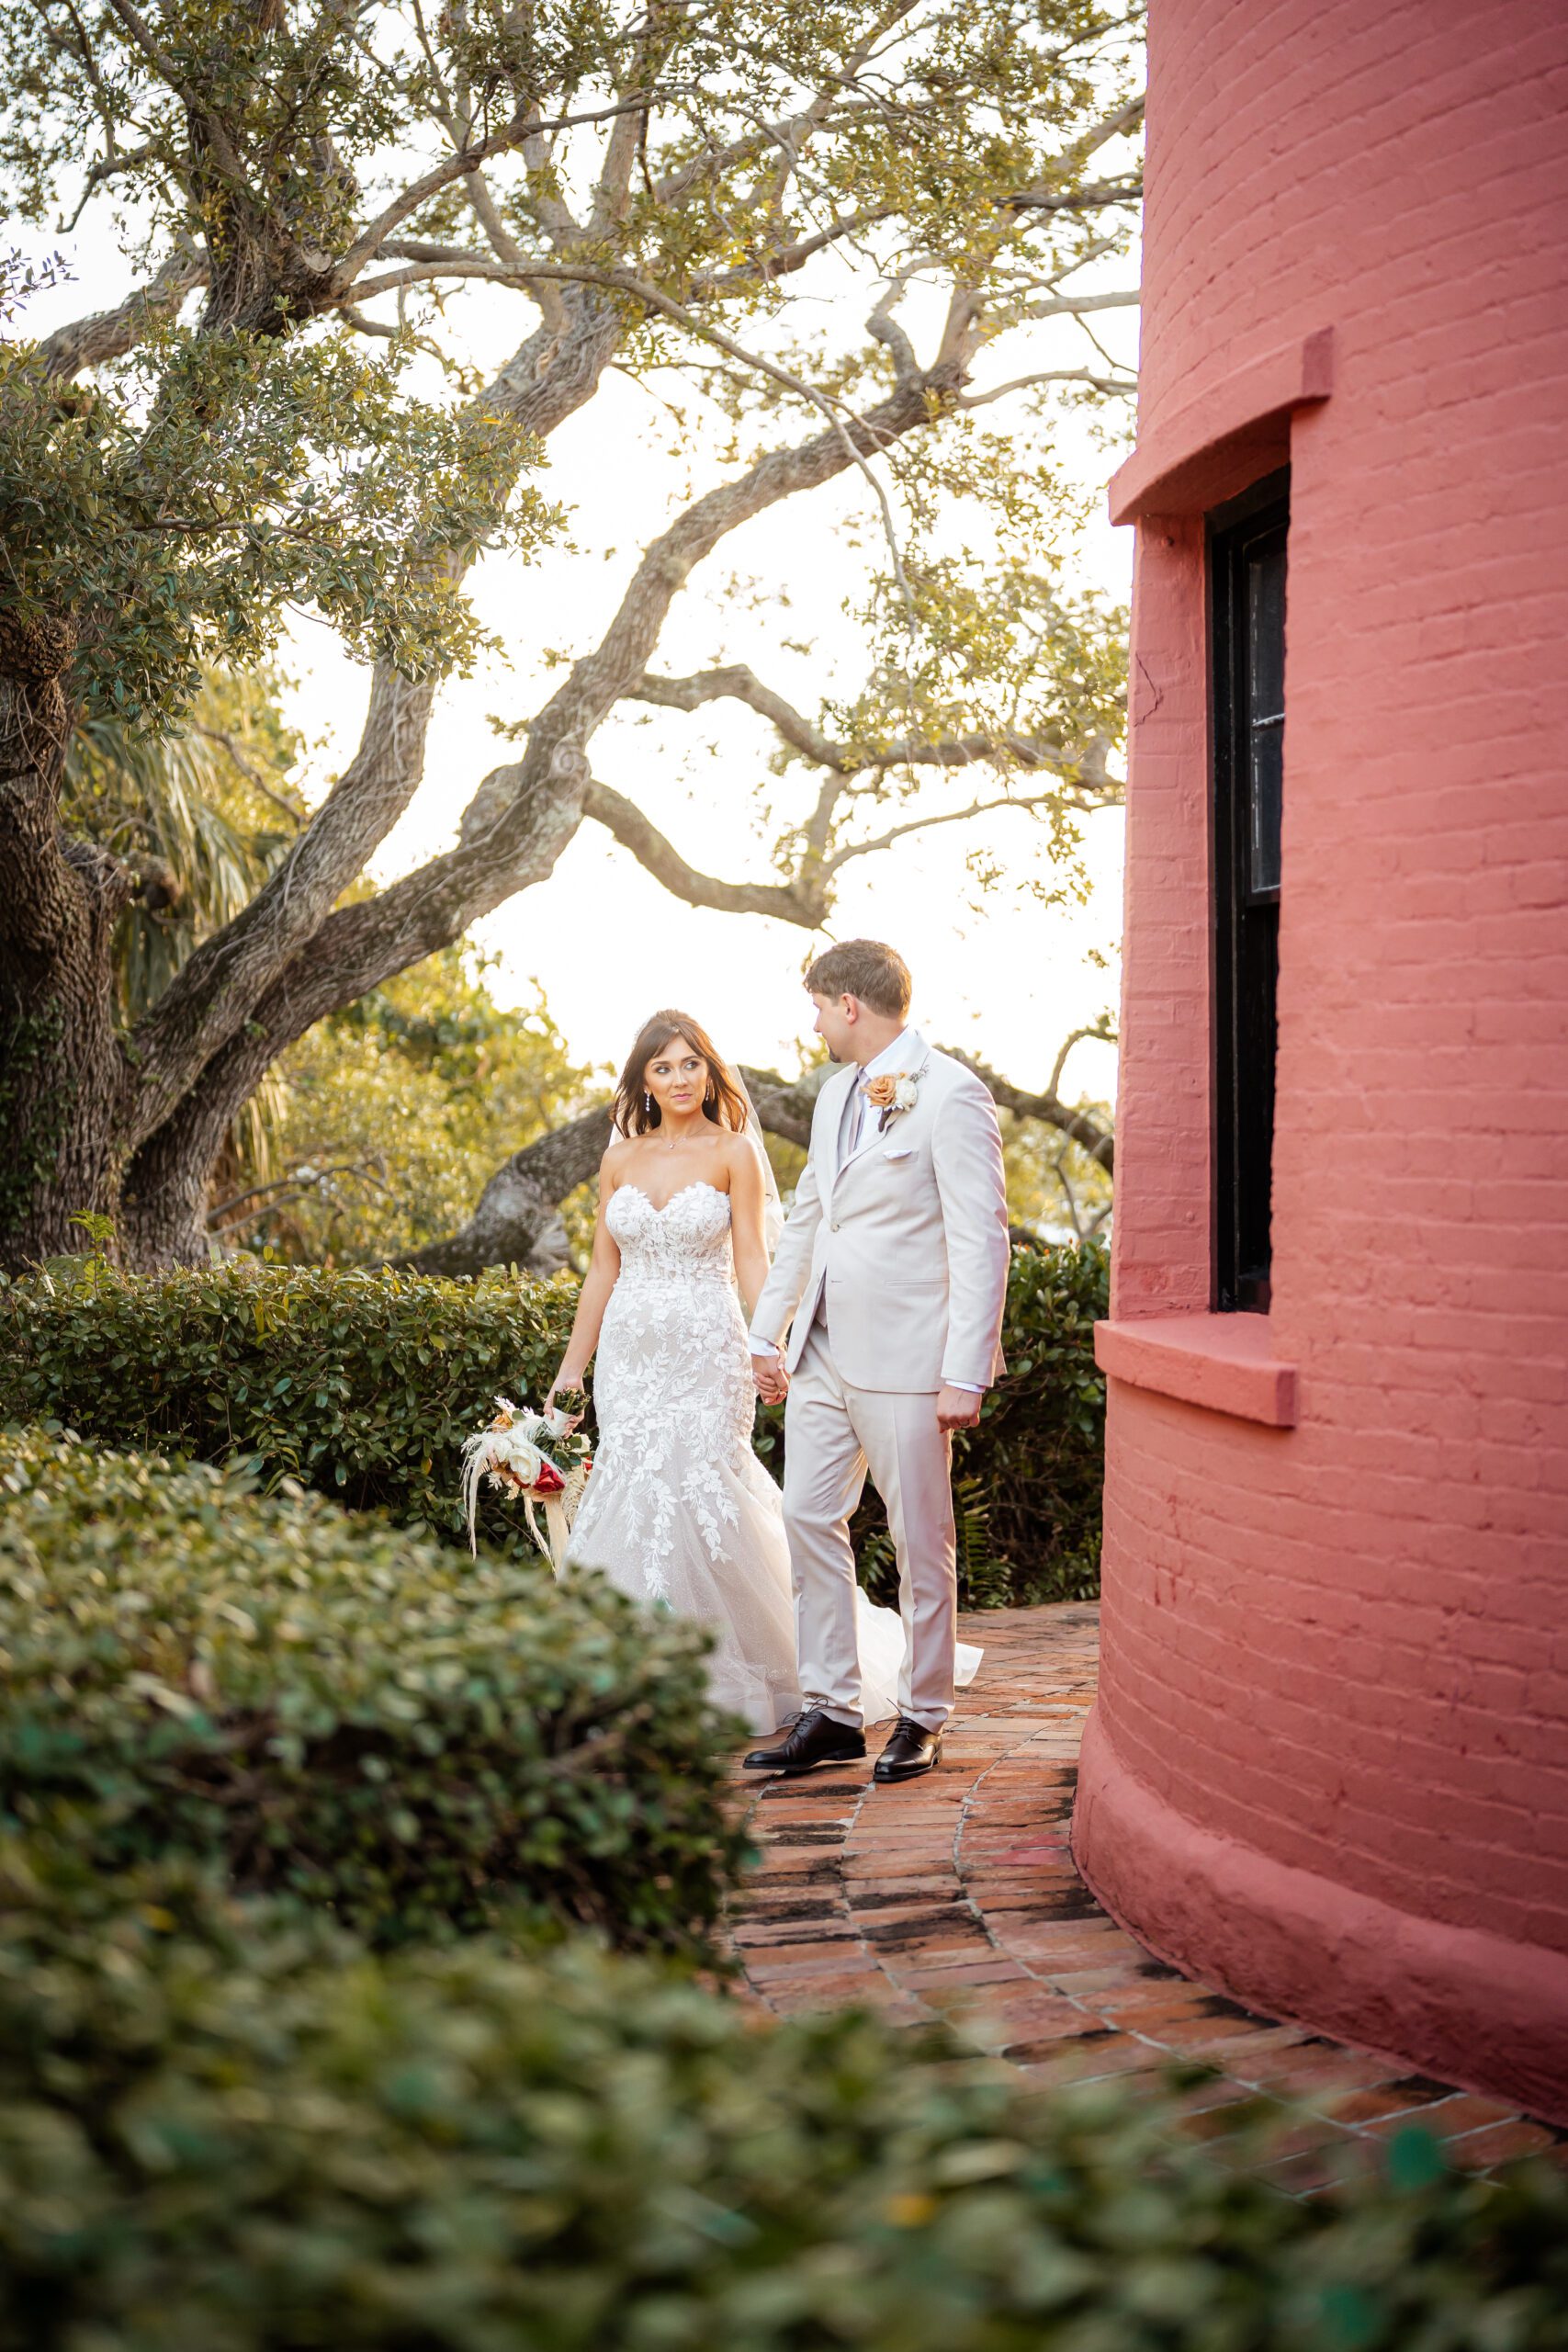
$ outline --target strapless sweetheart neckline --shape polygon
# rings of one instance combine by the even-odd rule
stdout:
[[[680,1188],[662,1204],[655,1204],[645,1188],[633,1181],[629,1180],[615,1187],[616,1191],[632,1191],[639,1194],[655,1216],[662,1216],[679,1200],[691,1192],[705,1189],[714,1193],[716,1198],[728,1199],[729,1195],[705,1180],[696,1180]]]

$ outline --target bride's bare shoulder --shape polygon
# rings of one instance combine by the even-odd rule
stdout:
[[[607,1147],[602,1158],[600,1170],[602,1184],[606,1193],[626,1180],[636,1160],[637,1148],[636,1139],[618,1136]]]
[[[721,1145],[721,1162],[730,1176],[732,1186],[738,1173],[748,1179],[758,1167],[757,1148],[749,1135],[740,1131],[725,1131]]]

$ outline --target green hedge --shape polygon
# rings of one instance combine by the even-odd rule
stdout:
[[[1032,1601],[1091,1598],[1099,1589],[1106,1385],[1094,1358],[1093,1324],[1109,1315],[1109,1257],[1103,1243],[1082,1247],[1020,1247],[1013,1253],[1003,1338],[1009,1370],[986,1400],[979,1430],[954,1448],[957,1476],[976,1478],[986,1503],[990,1552],[1011,1566],[1010,1600]]]
[[[402,1524],[422,1523],[467,1544],[457,1495],[460,1441],[477,1426],[496,1391],[539,1401],[559,1361],[576,1303],[571,1277],[540,1281],[495,1273],[472,1282],[440,1281],[378,1271],[289,1270],[238,1259],[220,1266],[155,1277],[28,1281],[0,1288],[0,1421],[63,1423],[101,1442],[140,1450],[168,1450],[214,1463],[237,1453],[257,1457],[267,1483],[288,1474],[355,1509],[382,1508]],[[521,1511],[487,1489],[480,1500],[480,1532],[496,1547],[535,1555]]]
[[[1184,2143],[1160,2098],[1122,2092],[1032,2096],[1005,2069],[940,2061],[862,2014],[837,2012],[773,2027],[665,1970],[581,1947],[510,1954],[492,1939],[382,1959],[219,1907],[177,1876],[83,1889],[39,1881],[16,1853],[0,1859],[0,2346],[4,2352],[1552,2352],[1568,2345],[1568,2183],[1545,2165],[1487,2187],[1450,2175],[1419,2133],[1394,2141],[1388,2173],[1298,2201]]]
[[[545,1567],[468,1555],[303,1495],[258,1498],[232,1476],[12,1433],[0,1438],[0,1819],[113,1868],[169,1851],[220,1862],[239,1887],[277,1890],[322,1905],[384,1941],[477,1928],[506,1900],[546,1918],[594,1925],[622,1943],[709,1951],[709,1934],[745,1849],[724,1803],[724,1751],[734,1729],[705,1702],[701,1630],[665,1615],[654,1623],[594,1578],[557,1587]]]
[[[494,1272],[470,1283],[365,1271],[288,1270],[240,1261],[210,1269],[129,1280],[106,1270],[77,1281],[0,1283],[0,1420],[59,1421],[107,1444],[174,1450],[211,1462],[237,1453],[256,1456],[268,1481],[288,1474],[356,1508],[375,1507],[460,1542],[457,1448],[497,1390],[539,1400],[561,1356],[576,1298],[570,1276],[540,1282]],[[973,1605],[1089,1597],[1097,1589],[1105,1384],[1093,1361],[1092,1322],[1108,1311],[1106,1252],[1094,1244],[1082,1250],[1022,1247],[1014,1251],[1004,1339],[1010,1370],[987,1401],[980,1428],[956,1446],[964,1599]],[[870,1495],[857,1526],[867,1583],[879,1591],[892,1581],[885,1518]],[[491,1544],[520,1556],[533,1550],[517,1508],[486,1491],[480,1526]],[[779,1470],[782,1414],[760,1416],[758,1451]]]

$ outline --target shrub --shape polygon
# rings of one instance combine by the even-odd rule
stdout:
[[[577,1295],[571,1277],[542,1281],[496,1272],[472,1282],[441,1281],[373,1270],[294,1270],[242,1261],[157,1276],[56,1282],[37,1278],[0,1288],[0,1421],[60,1421],[107,1445],[172,1451],[214,1463],[238,1453],[255,1457],[268,1484],[287,1474],[356,1509],[376,1508],[466,1544],[458,1496],[458,1448],[498,1391],[540,1399],[563,1351]],[[480,1501],[480,1531],[494,1545],[521,1555],[535,1552],[520,1511],[487,1489]]]
[[[745,1847],[725,1807],[723,1744],[729,1727],[705,1702],[701,1630],[668,1616],[651,1621],[594,1578],[558,1586],[544,1567],[467,1555],[304,1496],[256,1497],[236,1477],[12,1434],[0,1440],[0,1819],[77,1849],[103,1868],[171,1851],[221,1864],[238,1887],[277,1890],[324,1905],[383,1940],[476,1928],[506,1899],[541,1918],[592,1924],[620,1942],[705,1951]]]
[[[1106,1385],[1094,1358],[1093,1324],[1109,1314],[1109,1260],[1103,1243],[1079,1247],[1021,1246],[1013,1251],[1003,1338],[1009,1370],[986,1400],[979,1428],[954,1449],[958,1471],[979,1477],[987,1501],[989,1539],[993,1553],[1012,1565],[1012,1601],[1090,1599],[1099,1589]]]
[[[108,1444],[173,1448],[205,1460],[254,1454],[268,1480],[288,1474],[357,1508],[376,1507],[461,1541],[457,1449],[496,1389],[540,1399],[563,1350],[576,1298],[576,1283],[491,1273],[469,1283],[367,1271],[286,1270],[241,1262],[170,1275],[0,1285],[0,1419],[60,1421]],[[1010,1370],[987,1400],[979,1429],[957,1441],[963,1597],[970,1606],[1090,1597],[1097,1590],[1105,1385],[1093,1359],[1092,1324],[1108,1311],[1105,1249],[1016,1248],[1003,1337]],[[866,1580],[880,1594],[893,1583],[885,1513],[869,1491],[855,1528]],[[517,1509],[487,1491],[479,1522],[490,1542],[514,1554],[532,1550]],[[759,1415],[758,1450],[776,1474],[782,1470],[782,1413]]]
[[[833,2012],[772,2027],[664,1969],[582,1948],[508,1953],[493,1939],[380,1959],[220,1906],[179,1879],[65,1890],[39,1881],[15,1854],[0,1864],[0,2346],[18,2352],[1549,2352],[1568,2343],[1568,2184],[1544,2165],[1495,2188],[1449,2175],[1419,2135],[1394,2143],[1389,2168],[1306,2203],[1214,2162],[1175,2132],[1162,2100],[1117,2092],[1041,2098],[994,2067],[937,2063],[863,2014]]]

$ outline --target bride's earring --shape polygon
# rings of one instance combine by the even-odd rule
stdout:
[[[650,1123],[654,1107],[650,1091],[645,1091],[645,1116]]]

